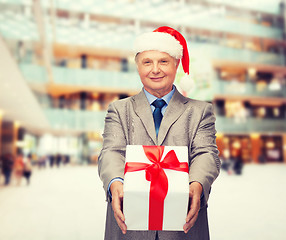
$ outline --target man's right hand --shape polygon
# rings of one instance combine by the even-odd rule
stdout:
[[[125,223],[125,219],[124,215],[122,211],[123,207],[123,183],[119,181],[114,181],[110,186],[110,191],[112,195],[112,208],[114,212],[114,216],[117,222],[117,223],[121,230],[123,234],[126,234],[127,228],[126,224]]]

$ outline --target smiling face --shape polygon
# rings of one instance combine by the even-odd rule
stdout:
[[[136,57],[136,62],[139,75],[142,83],[146,91],[159,98],[160,98],[169,93],[172,89],[173,84],[175,79],[176,73],[178,66],[179,60],[172,57],[167,53],[152,50],[150,51],[146,51],[139,53]]]

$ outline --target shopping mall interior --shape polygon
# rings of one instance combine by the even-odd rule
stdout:
[[[244,163],[259,163],[286,162],[286,10],[285,1],[273,0],[269,1],[193,0],[117,0],[100,1],[96,0],[75,1],[69,0],[54,1],[26,0],[0,0],[0,154],[10,153],[14,156],[21,152],[26,155],[31,154],[35,162],[45,157],[56,158],[60,155],[63,161],[79,164],[96,164],[98,155],[102,145],[102,134],[104,126],[104,120],[109,103],[138,93],[142,87],[136,68],[132,46],[134,39],[138,34],[152,30],[163,25],[174,27],[184,34],[189,47],[191,72],[195,85],[191,86],[179,84],[184,71],[179,68],[175,84],[179,90],[184,92],[191,98],[207,101],[213,104],[216,116],[217,142],[222,160],[239,156]]]
[[[142,88],[134,59],[133,43],[137,35],[153,30],[160,26],[170,26],[180,31],[186,39],[190,56],[190,70],[193,82],[182,83],[183,69],[179,67],[175,82],[177,89],[190,98],[206,101],[213,104],[216,118],[216,139],[222,163],[222,169],[219,176],[213,184],[208,204],[208,215],[211,240],[254,240],[285,239],[286,164],[286,0],[85,0],[81,1],[67,0],[0,0],[0,206],[0,240],[86,240],[103,239],[104,233],[106,208],[105,193],[98,175],[98,156],[102,146],[102,136],[107,107],[111,102],[137,94]],[[4,173],[4,155],[13,161],[19,158],[24,153],[25,165],[31,158],[30,175],[19,176],[16,166],[8,177]],[[234,159],[240,162],[240,168],[236,171],[231,167]]]

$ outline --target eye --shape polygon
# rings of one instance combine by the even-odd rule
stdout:
[[[159,62],[162,62],[160,63],[164,65],[168,64],[168,60],[164,59],[163,59]]]
[[[144,65],[148,65],[152,63],[151,62],[150,60],[144,60],[143,63]]]

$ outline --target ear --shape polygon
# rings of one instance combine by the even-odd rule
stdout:
[[[175,59],[176,61],[176,68],[177,70],[180,63],[180,59]]]

